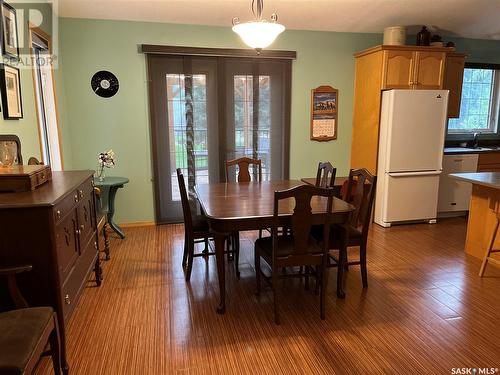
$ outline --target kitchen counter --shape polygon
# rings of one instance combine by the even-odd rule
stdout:
[[[449,176],[456,179],[467,182],[470,182],[476,185],[479,185],[495,189],[500,190],[500,172],[483,172],[479,173],[462,173],[450,174]]]
[[[488,248],[495,226],[497,213],[500,211],[500,172],[484,172],[480,173],[464,173],[450,174],[449,177],[459,180],[472,183],[472,194],[470,203],[465,250],[466,253],[482,259]],[[500,248],[500,236],[494,244],[494,248]]]
[[[485,147],[474,148],[454,147],[445,147],[444,149],[444,153],[445,155],[456,154],[470,154],[491,153],[495,153],[500,152],[500,148],[496,148],[499,146]]]

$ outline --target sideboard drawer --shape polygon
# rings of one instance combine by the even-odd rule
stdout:
[[[78,191],[71,191],[66,197],[55,206],[53,210],[55,223],[58,224],[66,215],[74,210],[74,208],[78,202]]]

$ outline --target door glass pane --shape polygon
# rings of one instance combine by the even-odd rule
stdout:
[[[259,75],[258,87],[254,88],[253,75],[235,75],[233,79],[234,97],[235,148],[234,153],[235,158],[246,157],[253,158],[255,157],[262,160],[262,170],[263,180],[269,180],[271,173],[271,151],[270,147],[271,143],[271,99],[270,101],[271,90],[270,76]],[[258,121],[254,125],[254,89],[258,89],[259,94],[256,105],[258,106]],[[251,169],[251,172],[257,173]]]
[[[170,167],[171,185],[171,195],[173,201],[180,201],[180,195],[177,180],[176,169],[181,168],[186,181],[186,186],[188,186],[188,142],[189,137],[186,117],[187,103],[186,99],[190,97],[186,93],[186,76],[183,74],[167,74],[166,79],[167,101],[167,119],[169,131],[171,163]],[[195,184],[201,184],[208,183],[208,147],[207,124],[207,102],[206,75],[200,74],[191,75],[192,79],[193,131],[193,153],[195,170],[190,172],[195,175]]]

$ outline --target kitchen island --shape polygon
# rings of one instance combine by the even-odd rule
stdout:
[[[469,213],[466,242],[465,247],[465,252],[469,254],[482,259],[485,255],[494,232],[497,219],[497,213],[500,213],[500,172],[483,172],[481,173],[465,173],[449,174],[450,177],[473,184]],[[500,233],[494,244],[494,249],[500,249]]]

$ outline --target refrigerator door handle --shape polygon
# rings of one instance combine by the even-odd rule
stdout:
[[[405,177],[416,176],[414,177],[421,176],[428,176],[439,175],[443,172],[440,170],[437,170],[433,171],[429,171],[409,172],[389,172],[388,175],[392,177]]]

